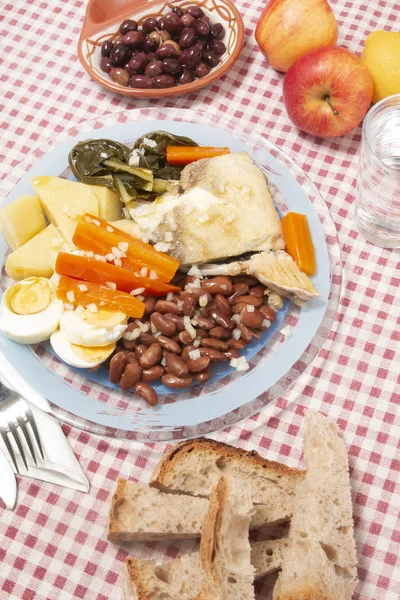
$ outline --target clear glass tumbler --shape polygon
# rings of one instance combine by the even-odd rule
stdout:
[[[358,229],[365,238],[375,245],[388,248],[400,247],[400,94],[388,97],[374,105],[365,117],[363,125],[361,154],[358,174],[355,207],[355,218]]]

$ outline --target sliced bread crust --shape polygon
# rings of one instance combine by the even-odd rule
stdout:
[[[265,505],[268,516],[266,520],[272,522],[282,522],[289,519],[292,513],[297,484],[304,479],[304,471],[288,467],[282,464],[265,459],[254,451],[250,452],[208,439],[201,438],[177,444],[163,457],[153,473],[150,485],[164,491],[186,493],[194,496],[209,497],[212,487],[216,485],[222,475],[236,478],[251,491],[253,503]]]
[[[274,590],[273,600],[350,600],[357,584],[357,562],[353,526],[350,481],[346,448],[333,423],[321,414],[308,411],[305,419],[304,456],[308,469],[304,479],[297,489],[297,497],[290,528],[288,542],[283,551],[283,561],[282,570]]]

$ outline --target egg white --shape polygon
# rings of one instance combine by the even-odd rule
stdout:
[[[72,344],[66,339],[62,332],[58,330],[51,335],[50,339],[50,343],[54,351],[62,361],[76,368],[93,368],[100,365],[111,355],[115,348],[115,343],[101,348],[79,347]],[[80,356],[76,353],[80,350],[85,353],[85,357]],[[102,356],[99,356],[99,350],[103,351]]]
[[[18,314],[12,311],[7,303],[7,290],[2,297],[0,308],[0,330],[9,338],[19,343],[26,344],[33,344],[43,342],[49,339],[52,333],[58,328],[60,319],[63,312],[63,302],[54,296],[46,308],[35,314]]]
[[[75,311],[65,311],[60,320],[60,331],[69,342],[76,345],[88,347],[94,347],[106,346],[114,343],[122,337],[127,327],[127,319],[125,318],[118,320],[113,324],[111,319],[109,323],[102,321],[96,322],[96,315],[91,315],[91,323],[87,322],[84,317],[84,313],[79,313]]]

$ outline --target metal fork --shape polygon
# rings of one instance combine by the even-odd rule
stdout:
[[[20,473],[17,462],[15,453],[10,442],[9,433],[13,436],[26,470],[28,470],[28,466],[24,449],[22,444],[21,431],[24,437],[31,456],[36,466],[37,460],[29,428],[31,429],[42,459],[44,459],[43,451],[37,427],[32,413],[28,403],[16,392],[7,387],[0,382],[0,434],[15,467],[17,473]]]

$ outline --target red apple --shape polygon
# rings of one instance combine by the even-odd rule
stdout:
[[[293,123],[303,131],[317,136],[330,138],[344,135],[353,129],[361,122],[370,106],[373,92],[373,84],[369,71],[357,56],[346,49],[334,46],[322,48],[306,53],[291,66],[285,77],[283,87],[283,96],[287,112]]]
[[[263,12],[258,23],[255,34],[256,40],[261,50],[273,67],[279,71],[286,72],[293,63],[305,53],[323,46],[335,44],[337,40],[338,30],[335,17],[327,0],[270,0]]]

